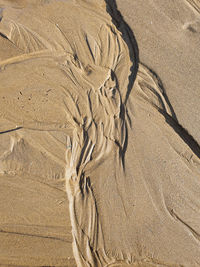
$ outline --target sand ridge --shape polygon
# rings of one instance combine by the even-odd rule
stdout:
[[[196,11],[199,12],[200,12],[200,1],[198,0],[187,0],[188,3],[194,7],[194,9],[198,10]]]

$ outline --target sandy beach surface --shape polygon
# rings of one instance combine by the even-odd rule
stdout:
[[[129,267],[196,267],[200,266],[200,97],[200,0],[116,0],[0,0],[0,266],[5,267]]]

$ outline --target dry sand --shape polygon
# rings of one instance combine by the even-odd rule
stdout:
[[[199,45],[200,19],[199,15],[200,5],[198,0],[182,1],[151,0],[141,1],[131,0],[117,1],[119,12],[114,1],[94,0],[0,0],[0,194],[0,266],[15,266],[122,267],[128,266],[137,267],[163,266],[178,267],[200,267],[200,142],[199,128],[200,116],[199,79],[200,55]]]

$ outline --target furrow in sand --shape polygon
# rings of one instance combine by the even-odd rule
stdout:
[[[185,0],[198,12],[200,12],[200,1],[198,0]]]

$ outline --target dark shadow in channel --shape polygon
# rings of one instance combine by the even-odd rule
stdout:
[[[128,24],[124,21],[123,17],[117,8],[116,0],[105,0],[107,7],[107,11],[110,15],[112,17],[112,21],[117,28],[122,34],[122,37],[126,43],[129,49],[129,55],[132,62],[132,65],[130,69],[131,73],[129,77],[129,82],[126,95],[125,100],[121,107],[121,113],[120,115],[125,124],[126,130],[125,138],[123,147],[120,147],[120,155],[124,167],[125,162],[124,157],[125,159],[125,153],[127,149],[128,141],[128,135],[127,124],[125,118],[127,114],[126,108],[126,104],[134,84],[138,70],[139,64],[139,51],[137,43],[134,35]],[[159,110],[160,114],[161,112],[165,118],[167,124],[171,126],[173,129],[180,137],[190,148],[197,157],[200,158],[200,146],[196,140],[189,134],[187,130],[182,127],[179,123],[178,119],[172,106],[169,100],[165,90],[160,79],[159,78],[156,73],[151,70],[153,76],[155,76],[158,81],[161,88],[163,92],[163,95],[171,111],[172,116],[168,115],[165,111]],[[131,126],[131,120],[130,122]]]

